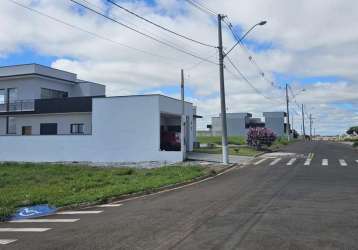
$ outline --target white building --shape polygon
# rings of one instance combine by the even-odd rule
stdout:
[[[251,113],[227,113],[227,130],[228,136],[247,136],[248,128],[263,127],[270,128],[277,136],[281,136],[285,135],[286,131],[286,112],[264,112],[263,115],[265,119],[263,123],[260,118],[253,118]],[[221,115],[218,117],[212,117],[210,129],[211,135],[221,135],[222,128],[221,123]]]
[[[196,123],[195,118],[196,109],[191,103],[185,102],[185,139],[178,148],[170,147],[164,142],[163,136],[171,133],[177,135],[181,130],[181,113],[182,101],[160,95],[148,95],[105,97],[105,86],[95,83],[78,80],[76,74],[71,73],[35,64],[0,67],[0,161],[20,161],[43,162],[68,161],[109,162],[169,161],[174,162],[183,160],[186,151],[191,151],[195,140]]]

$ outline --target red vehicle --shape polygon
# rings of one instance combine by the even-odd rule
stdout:
[[[176,132],[164,131],[161,134],[161,150],[172,151],[180,151],[181,145],[181,134],[180,132]]]

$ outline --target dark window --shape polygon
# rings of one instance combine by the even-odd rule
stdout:
[[[31,135],[32,133],[32,126],[23,126],[22,129],[22,135]]]
[[[83,134],[84,132],[84,124],[71,124],[71,134]]]
[[[17,105],[16,106],[17,96],[17,89],[15,88],[11,88],[7,89],[7,98],[8,108],[7,106],[8,111],[16,111]]]
[[[68,93],[63,91],[56,90],[44,88],[41,88],[41,99],[47,99],[60,98],[64,98],[68,97]]]
[[[7,117],[6,122],[7,122],[6,126],[7,130],[7,134],[16,134],[16,121],[15,117]]]
[[[56,135],[57,133],[57,123],[41,123],[40,126],[40,135]]]

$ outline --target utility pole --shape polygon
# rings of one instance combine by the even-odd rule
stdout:
[[[302,128],[304,139],[305,140],[306,140],[305,125],[304,110],[304,106],[302,103]]]
[[[223,164],[229,164],[228,150],[227,129],[226,110],[225,95],[224,74],[224,61],[223,63],[224,57],[222,39],[222,19],[225,17],[220,14],[218,14],[218,42],[219,58],[220,80],[220,93],[221,107],[221,111],[222,143],[222,156]]]
[[[294,114],[292,114],[291,117],[291,123],[292,133],[294,129]]]
[[[184,71],[185,70],[181,69],[181,100],[182,104],[181,111],[181,149],[183,153],[183,160],[185,160],[186,156],[186,151],[185,132],[186,122],[185,109],[184,90]]]
[[[292,113],[291,118],[291,124],[292,132],[292,136],[294,136],[294,113]]]
[[[287,127],[286,129],[288,141],[290,141],[290,123],[289,108],[289,103],[288,88],[288,84],[286,84],[286,101],[287,117]]]
[[[311,113],[309,117],[310,121],[310,137],[312,140],[312,115]]]

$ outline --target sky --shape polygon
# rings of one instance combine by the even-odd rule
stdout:
[[[216,13],[227,15],[225,22],[230,22],[239,37],[255,24],[263,20],[267,21],[266,26],[258,26],[245,38],[243,46],[237,46],[228,56],[250,83],[245,80],[225,58],[225,81],[227,112],[249,112],[261,118],[264,111],[286,111],[284,84],[290,84],[291,112],[296,130],[301,131],[300,105],[304,103],[306,119],[311,112],[313,119],[313,126],[317,134],[326,135],[342,134],[351,126],[358,125],[358,33],[356,29],[358,4],[357,0],[250,0],[194,0]],[[218,55],[216,48],[201,45],[181,38],[160,29],[122,10],[104,0],[76,0],[118,21],[152,36],[166,44],[149,39],[118,24],[82,8],[69,0],[1,0],[0,5],[0,66],[27,63],[37,63],[76,73],[78,78],[105,84],[108,96],[134,94],[159,93],[179,98],[180,70],[185,70],[186,99],[197,106],[198,114],[204,117],[198,121],[198,129],[205,129],[212,116],[217,116],[220,112]],[[186,36],[217,47],[217,17],[194,7],[185,0],[147,0],[127,1],[117,0],[116,2],[148,19]],[[236,41],[227,26],[223,22],[223,49],[228,51]],[[180,51],[187,51],[212,62],[206,62]]]

